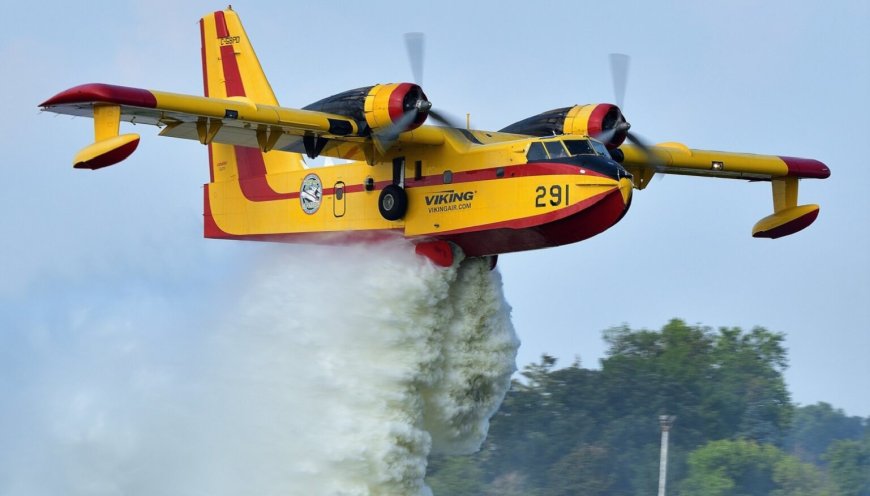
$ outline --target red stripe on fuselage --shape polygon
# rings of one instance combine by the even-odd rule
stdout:
[[[463,183],[521,177],[556,175],[580,175],[612,179],[602,174],[573,165],[531,163],[454,173],[451,182],[445,184],[443,174],[426,176],[418,180],[406,179],[405,189],[411,189],[430,186],[444,186]],[[266,176],[266,167],[262,153],[257,148],[234,146],[240,184],[244,196],[250,201],[271,201],[298,197],[300,193],[277,193],[269,186]],[[364,184],[345,185],[345,193],[352,193],[364,191]],[[380,190],[392,183],[390,179],[374,184],[374,190]],[[334,188],[324,188],[323,195],[330,195],[334,193]],[[503,169],[502,177],[498,176],[498,169]],[[311,171],[316,174],[316,169]]]
[[[574,165],[549,163],[550,164],[534,163],[529,163],[502,167],[498,167],[453,173],[451,183],[446,183],[443,179],[443,173],[439,175],[424,176],[419,180],[410,179],[406,178],[406,186],[410,188],[491,180],[507,178],[552,175],[581,175],[608,178],[606,175]],[[499,169],[503,171],[502,177],[497,176]]]

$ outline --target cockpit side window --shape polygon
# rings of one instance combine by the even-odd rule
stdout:
[[[571,155],[595,155],[595,151],[593,149],[588,140],[567,140],[564,142],[567,147]]]
[[[558,158],[567,157],[568,155],[561,141],[552,141],[544,143],[548,151],[551,158]]]
[[[611,157],[605,145],[602,143],[598,141],[591,141],[592,145],[596,152],[600,155],[609,158]]]
[[[527,161],[531,162],[539,160],[544,160],[548,159],[548,157],[541,142],[533,142],[530,146],[527,155]]]

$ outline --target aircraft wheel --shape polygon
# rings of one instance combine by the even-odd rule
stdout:
[[[379,210],[382,216],[388,220],[394,221],[402,218],[406,213],[408,204],[407,195],[404,189],[397,185],[391,184],[384,188],[380,194],[379,199]]]

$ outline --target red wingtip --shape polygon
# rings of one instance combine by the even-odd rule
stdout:
[[[813,178],[824,179],[830,177],[830,170],[825,164],[818,160],[792,157],[780,156],[779,158],[785,162],[788,168],[789,176],[794,176],[802,178]]]
[[[156,108],[157,104],[156,97],[149,90],[98,83],[90,83],[74,87],[61,92],[42,103],[38,106],[45,107],[67,104],[101,102],[150,108]]]

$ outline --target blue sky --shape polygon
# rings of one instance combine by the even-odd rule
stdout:
[[[870,416],[870,323],[870,205],[863,178],[870,105],[870,6],[865,2],[623,2],[618,5],[601,2],[250,2],[234,2],[282,105],[299,107],[340,91],[373,83],[411,80],[401,34],[412,30],[428,33],[423,87],[436,106],[458,116],[470,112],[474,127],[495,129],[550,108],[613,99],[606,54],[619,51],[633,56],[624,111],[636,132],[654,142],[679,141],[696,148],[778,154],[820,159],[833,170],[830,180],[801,182],[800,201],[821,204],[819,220],[806,231],[775,241],[751,239],[750,227],[772,210],[769,184],[667,177],[636,194],[631,212],[619,225],[591,240],[562,248],[504,256],[499,262],[521,340],[520,367],[549,352],[568,364],[578,355],[585,366],[595,366],[605,350],[600,331],[619,324],[657,329],[674,316],[712,326],[761,326],[786,334],[791,364],[786,376],[796,402],[827,401],[855,415]],[[91,121],[39,113],[35,105],[61,90],[84,82],[103,82],[192,94],[202,92],[197,19],[224,3],[158,1],[18,4],[6,7],[7,28],[0,47],[4,68],[0,88],[6,100],[0,142],[4,151],[0,259],[0,397],[11,399],[39,393],[26,387],[45,361],[68,346],[83,346],[82,327],[93,321],[176,330],[160,342],[170,354],[176,340],[186,339],[186,322],[219,306],[224,285],[243,278],[260,253],[272,246],[201,239],[201,185],[209,179],[204,148],[192,142],[159,138],[154,128],[137,128],[143,139],[138,151],[125,163],[96,173],[71,170],[71,157],[92,139]]]

